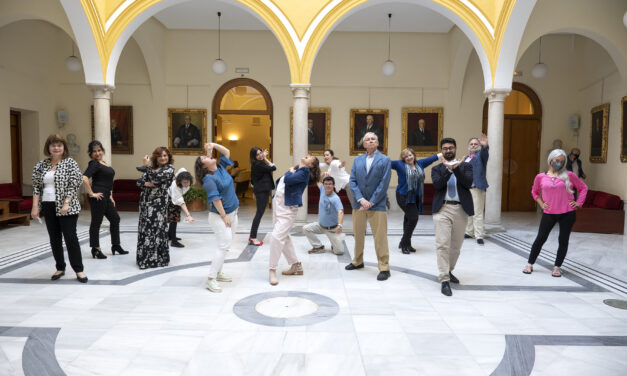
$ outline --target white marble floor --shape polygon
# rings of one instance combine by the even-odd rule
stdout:
[[[550,375],[624,375],[627,360],[627,311],[606,306],[602,300],[627,298],[606,285],[627,280],[627,262],[623,236],[573,233],[565,278],[551,278],[549,269],[539,264],[531,276],[520,273],[526,262],[524,244],[532,242],[539,222],[535,214],[506,214],[503,221],[509,231],[479,246],[472,240],[465,240],[456,272],[462,283],[451,298],[442,295],[434,278],[437,273],[431,217],[422,216],[413,243],[419,252],[405,256],[396,247],[400,238],[402,215],[391,211],[389,233],[391,279],[378,282],[372,237],[366,238],[366,269],[345,271],[346,259],[329,253],[309,255],[307,239],[298,234],[292,237],[306,273],[302,276],[279,276],[279,286],[270,286],[267,281],[268,247],[246,247],[252,211],[248,206],[241,209],[240,228],[223,270],[234,278],[232,283],[223,283],[223,294],[210,293],[203,286],[213,253],[214,235],[208,230],[206,213],[197,213],[195,225],[181,224],[179,233],[186,248],[172,250],[170,267],[140,272],[134,264],[134,254],[110,257],[108,235],[100,240],[108,260],[90,259],[87,244],[83,243],[84,265],[91,282],[85,285],[76,282],[70,270],[59,284],[48,280],[55,268],[48,249],[45,228],[34,221],[31,226],[0,230],[0,375],[153,375]],[[322,320],[295,326],[259,325],[235,314],[233,306],[254,295],[289,291],[316,294],[333,300],[338,309]],[[307,318],[320,302],[306,298],[269,298],[259,302],[259,313],[288,320]],[[134,252],[137,213],[122,213],[123,246]],[[85,235],[90,215],[85,211],[79,220],[79,233]],[[259,232],[266,234],[271,230],[271,214],[267,212]],[[545,244],[546,251],[556,250],[556,233]],[[596,282],[598,278],[591,269],[605,274],[605,285]],[[354,239],[346,236],[347,250],[352,253]],[[279,268],[288,268],[283,259]]]

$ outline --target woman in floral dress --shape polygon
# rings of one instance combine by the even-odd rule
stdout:
[[[169,249],[167,231],[168,199],[168,189],[174,177],[173,157],[167,147],[156,147],[151,156],[145,155],[144,160],[144,165],[136,169],[144,174],[137,182],[141,190],[139,207],[140,211],[138,229],[138,239],[136,261],[140,269],[163,267],[169,265]]]

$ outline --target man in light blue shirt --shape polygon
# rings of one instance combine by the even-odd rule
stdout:
[[[313,247],[308,251],[310,254],[317,253],[324,253],[324,247],[316,235],[317,234],[326,234],[330,241],[332,246],[332,252],[337,255],[344,254],[344,247],[342,229],[343,216],[344,216],[343,206],[339,197],[335,192],[335,181],[333,177],[328,176],[324,178],[320,187],[319,214],[319,221],[304,226],[302,230]]]

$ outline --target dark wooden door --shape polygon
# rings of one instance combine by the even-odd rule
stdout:
[[[538,168],[540,129],[539,121],[534,119],[506,119],[506,123],[509,123],[509,154],[507,160],[504,160],[504,182],[507,178],[507,193],[508,197],[507,202],[506,211],[535,211],[536,207],[530,193],[534,178],[538,172]],[[505,167],[507,161],[507,170]],[[506,188],[505,183],[503,188]]]
[[[21,112],[11,111],[10,114],[10,126],[11,148],[12,179],[12,182],[20,184],[22,183],[22,165],[21,138]]]

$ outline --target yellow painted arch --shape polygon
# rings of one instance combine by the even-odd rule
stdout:
[[[328,34],[339,21],[349,12],[370,0],[342,0],[325,14],[317,25],[313,25],[314,18],[330,4],[330,0],[309,0],[318,6],[319,10],[312,15],[311,3],[307,9],[286,5],[286,0],[237,0],[257,14],[267,25],[277,38],[286,55],[291,75],[291,82],[297,84],[310,84],[311,73],[317,52]],[[459,0],[429,0],[444,7],[455,14],[468,25],[479,41],[485,52],[490,66],[491,77],[494,82],[501,44],[513,9],[517,0],[468,0],[478,10],[494,31],[494,36],[479,15]],[[137,0],[127,3],[127,7],[112,21],[110,27],[106,29],[107,21],[126,0],[80,0],[91,28],[99,54],[105,83],[107,68],[114,48],[121,34],[136,17],[163,0]],[[297,46],[309,30],[310,35],[300,57]],[[272,7],[278,10],[279,14],[274,11]]]

